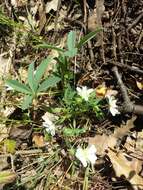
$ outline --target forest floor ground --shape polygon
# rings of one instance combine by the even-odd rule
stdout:
[[[143,0],[98,0],[94,1],[88,0],[9,0],[0,0],[0,189],[9,190],[94,190],[143,190],[143,184]]]

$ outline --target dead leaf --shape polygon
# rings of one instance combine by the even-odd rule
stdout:
[[[3,117],[7,118],[8,117],[14,112],[16,108],[13,106],[6,106],[5,109],[2,110],[1,113],[3,116]]]
[[[96,135],[95,137],[89,138],[89,144],[94,144],[97,150],[97,154],[102,155],[106,155],[105,150],[108,150],[109,146],[110,148],[114,148],[116,145],[118,141],[118,139],[124,137],[128,133],[130,129],[134,127],[134,124],[133,124],[136,118],[136,116],[133,117],[129,120],[127,121],[126,125],[121,125],[121,127],[115,129],[114,133],[112,135],[108,136],[104,134],[102,135]]]
[[[128,136],[124,145],[124,148],[130,152],[134,152],[136,143],[134,139],[133,139],[129,136]]]
[[[110,137],[104,134],[102,135],[96,135],[95,137],[91,138],[89,138],[89,144],[94,144],[97,150],[97,154],[100,155],[104,155],[106,154],[105,151],[108,150],[109,146],[110,148],[114,148],[115,144],[116,146],[117,140],[115,137],[111,136]]]
[[[3,169],[8,168],[9,165],[8,160],[8,156],[4,155],[2,156],[4,157],[0,157],[0,171],[5,170]]]
[[[95,10],[89,15],[88,19],[87,24],[88,22],[88,31],[93,32],[91,31],[95,31],[98,27],[97,22],[97,17],[96,10]]]
[[[27,81],[27,77],[28,73],[27,70],[22,67],[20,67],[18,71],[21,81],[23,81],[25,83]]]
[[[143,90],[143,82],[140,82],[136,81],[136,84],[139,90]]]
[[[107,154],[109,157],[117,176],[120,177],[123,175],[125,176],[127,180],[131,183],[134,189],[136,189],[136,187],[138,187],[142,188],[143,186],[143,178],[138,175],[134,169],[133,169],[131,164],[125,157],[122,153],[118,153],[118,154],[112,151],[113,150],[108,150],[108,154]]]
[[[25,6],[27,4],[28,0],[11,0],[11,3],[14,8]]]
[[[88,30],[91,31],[95,31],[99,28],[102,28],[102,22],[101,20],[105,9],[104,4],[104,0],[97,0],[96,3],[96,9],[94,9],[92,13],[89,15],[88,20]],[[99,40],[98,37],[97,39]]]
[[[27,140],[30,136],[32,132],[32,127],[28,125],[26,126],[18,126],[16,127],[12,126],[10,130],[9,136],[11,139],[15,139],[16,141],[23,140]]]
[[[136,150],[138,150],[142,152],[143,152],[143,129],[140,133],[139,131],[137,135],[136,146]]]
[[[113,136],[116,138],[121,138],[125,136],[125,134],[126,136],[130,129],[132,129],[134,126],[134,121],[135,121],[137,117],[135,116],[133,117],[129,120],[127,122],[125,125],[121,125],[121,127],[115,129]]]
[[[38,8],[39,14],[39,19],[40,17],[39,21],[39,25],[38,34],[40,35],[42,31],[45,26],[46,22],[46,14],[44,6],[45,8],[44,3],[42,0],[41,3],[39,5],[39,10]]]
[[[107,90],[107,86],[106,88],[105,83],[101,84],[103,85],[98,85],[95,90],[96,94],[97,97],[104,98]]]
[[[6,138],[8,137],[8,129],[5,124],[0,124],[0,142],[1,142]]]
[[[97,22],[97,28],[103,29],[102,28],[102,18],[105,8],[104,4],[104,0],[96,0],[96,8]],[[97,41],[95,45],[97,47],[101,46],[103,49],[103,43],[104,45],[103,38],[103,31],[101,31],[97,33]]]
[[[3,79],[6,79],[8,77],[12,64],[12,59],[9,53],[10,52],[5,52],[1,54],[0,55],[0,86],[3,86]]]
[[[48,13],[52,10],[57,11],[58,5],[58,0],[52,0],[49,2],[47,2],[46,7],[46,13]]]
[[[34,142],[37,147],[44,147],[45,145],[45,143],[43,135],[38,134],[34,134],[32,140]]]
[[[11,4],[13,7],[17,7],[18,3],[17,4],[17,0],[11,0]]]

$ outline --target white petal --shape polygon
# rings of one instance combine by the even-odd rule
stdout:
[[[97,151],[95,145],[94,146],[93,144],[89,146],[88,151],[90,153],[95,154]]]
[[[118,106],[116,105],[117,101],[114,97],[114,96],[107,95],[106,97],[108,98],[109,104],[109,109],[112,115],[115,116],[116,114],[120,114],[120,112],[118,110]]]
[[[79,147],[76,152],[75,156],[80,160],[84,167],[88,166],[87,165],[87,162],[84,150],[83,149]]]
[[[44,129],[48,132],[46,133],[50,133],[53,137],[55,134],[55,129],[51,127]]]
[[[78,87],[76,89],[79,95],[81,93],[81,89],[82,88]]]
[[[87,91],[87,86],[82,86],[82,90],[85,91]]]
[[[85,86],[80,87],[82,88],[78,87],[76,88],[78,95],[79,95],[86,101],[88,101],[88,99],[90,95],[94,90],[92,89],[87,89],[87,87]]]
[[[55,126],[51,121],[49,122],[43,122],[43,127],[45,127],[45,130],[53,136],[55,135]]]
[[[117,115],[115,114],[120,114],[120,113],[117,108],[113,107],[110,107],[110,111],[113,116]]]
[[[117,107],[116,102],[118,101],[116,100],[112,100],[112,103],[111,101],[110,106],[115,107]]]
[[[96,152],[96,147],[93,145],[92,145],[88,148],[87,153],[87,157],[88,159],[91,163],[92,164],[94,165],[97,159]]]
[[[90,94],[95,90],[91,88],[92,89],[88,89],[88,94]]]

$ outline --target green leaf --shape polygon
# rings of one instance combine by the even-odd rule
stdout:
[[[103,29],[98,29],[95,31],[91,32],[84,36],[76,46],[78,49],[82,47],[83,45],[96,36],[96,34],[102,30]]]
[[[73,51],[74,47],[75,49],[76,39],[76,32],[75,31],[71,31],[68,35],[67,43],[68,49],[69,51]]]
[[[5,148],[6,146],[6,150],[8,153],[12,153],[12,155],[15,151],[16,147],[16,141],[15,140],[7,139],[4,141]]]
[[[64,102],[68,105],[72,104],[73,103],[73,99],[76,93],[71,87],[69,84],[68,86],[65,90],[64,95]]]
[[[73,57],[77,55],[77,50],[79,49],[76,48],[74,48],[70,51],[66,51],[64,54],[64,55],[69,57]]]
[[[23,93],[27,94],[31,94],[32,92],[29,87],[24,84],[23,84],[16,80],[7,80],[6,83],[8,85],[17,91]]]
[[[77,48],[75,47],[76,41],[76,32],[75,31],[71,31],[68,35],[67,43],[68,49],[69,50],[65,52],[64,55],[70,57],[74,57],[77,53]]]
[[[53,58],[49,57],[45,59],[44,59],[38,67],[37,67],[35,75],[35,80],[37,84],[39,83],[42,77],[43,76],[48,65],[52,59]]]
[[[59,51],[59,52],[63,52],[65,51],[61,48],[59,48],[55,46],[44,43],[42,44],[40,44],[35,47],[42,48],[47,48]]]
[[[61,79],[60,77],[53,75],[51,76],[45,80],[43,81],[38,90],[38,92],[45,91],[50,87],[52,87],[56,85]]]
[[[30,64],[28,70],[28,83],[33,93],[35,94],[35,93],[37,89],[38,85],[35,81],[34,78],[34,62]]]
[[[24,100],[21,106],[22,109],[24,110],[29,108],[30,104],[32,104],[33,96],[28,95],[24,97]]]
[[[83,133],[87,132],[86,131],[84,128],[80,129],[74,128],[64,128],[63,131],[64,136],[73,137],[74,136],[78,136]]]

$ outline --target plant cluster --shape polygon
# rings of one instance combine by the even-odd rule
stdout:
[[[25,94],[24,100],[21,107],[23,109],[28,109],[30,105],[34,102],[36,102],[32,100],[37,100],[38,96],[42,95],[42,92],[46,92],[50,87],[54,87],[55,85],[59,83],[60,90],[61,94],[60,96],[63,102],[67,109],[67,113],[71,110],[69,114],[71,115],[65,117],[76,117],[74,116],[80,114],[80,112],[84,113],[91,109],[98,114],[99,110],[98,105],[99,102],[96,100],[95,93],[90,100],[89,102],[85,101],[85,103],[81,97],[75,96],[76,92],[75,91],[75,86],[73,85],[75,76],[74,78],[75,73],[74,72],[70,70],[71,64],[71,58],[75,57],[77,54],[79,49],[89,40],[95,36],[98,31],[89,33],[84,37],[77,44],[76,39],[76,34],[73,30],[68,34],[67,45],[67,50],[62,49],[52,45],[44,44],[44,43],[37,46],[39,48],[48,48],[57,50],[59,52],[59,56],[55,58],[53,57],[48,57],[42,61],[40,65],[38,66],[36,70],[35,69],[35,64],[34,62],[29,65],[28,72],[27,83],[25,84],[22,83],[17,80],[11,80],[11,79],[6,81],[6,84],[11,87],[15,90],[24,94]],[[48,65],[54,58],[57,61],[56,68],[54,72],[44,79],[43,78],[46,69]]]
[[[51,112],[59,114],[58,123],[68,123],[68,126],[64,126],[62,129],[62,134],[66,137],[76,137],[86,132],[87,128],[83,126],[77,127],[76,124],[74,126],[74,122],[84,121],[89,117],[93,116],[98,119],[103,117],[102,104],[103,104],[102,99],[97,98],[95,90],[91,88],[87,88],[86,86],[77,86],[76,83],[75,78],[76,73],[71,70],[72,59],[78,54],[78,50],[86,43],[92,38],[96,35],[97,31],[89,33],[84,37],[77,44],[76,38],[76,34],[73,30],[68,34],[67,45],[67,49],[65,50],[52,45],[44,44],[38,45],[38,48],[48,48],[56,50],[59,52],[59,56],[55,58],[56,57],[48,57],[42,61],[40,65],[35,69],[35,62],[31,63],[28,68],[28,75],[26,84],[20,82],[17,80],[7,80],[6,84],[11,87],[15,90],[19,92],[24,94],[24,100],[22,103],[21,108],[24,110],[29,108],[33,103],[34,109],[38,104],[38,100],[39,96],[43,95],[43,92],[47,92],[51,88],[56,87],[58,94],[58,98],[56,99],[58,107],[53,106],[50,110]],[[92,146],[85,149],[78,148],[76,153],[76,157],[81,161],[85,168],[89,163],[94,164],[97,158],[95,154],[96,152],[96,148]],[[43,125],[46,132],[52,136],[55,136],[57,131],[54,121],[51,121],[49,117],[45,115],[41,118],[44,120]],[[120,113],[117,108],[115,97],[107,95],[106,99],[107,98],[109,102],[109,109],[113,116]],[[44,75],[48,65],[52,62],[53,59],[57,61],[55,70],[46,77]],[[67,142],[68,148],[72,150],[72,146],[68,138],[65,143]]]

